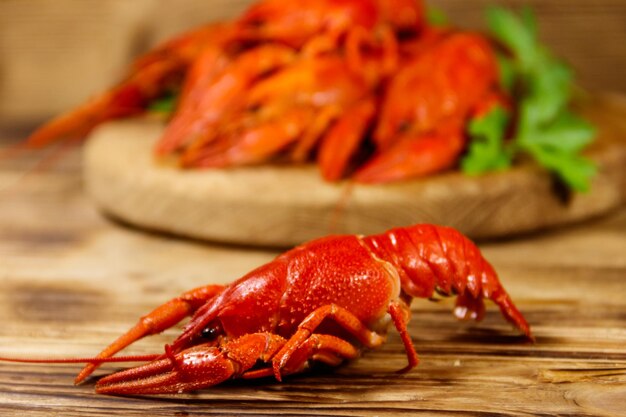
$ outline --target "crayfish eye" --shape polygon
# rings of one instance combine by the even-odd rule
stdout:
[[[204,339],[210,340],[214,340],[219,334],[219,330],[217,327],[213,326],[208,326],[201,331],[201,337]]]

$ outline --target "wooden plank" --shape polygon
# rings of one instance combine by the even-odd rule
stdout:
[[[418,368],[404,376],[393,373],[407,361],[399,339],[393,331],[383,349],[366,353],[363,358],[341,368],[286,378],[282,384],[272,380],[236,381],[196,393],[155,398],[129,398],[94,395],[94,378],[79,387],[71,384],[78,365],[32,365],[0,363],[0,415],[156,415],[289,415],[392,416],[402,414],[427,415],[625,415],[626,405],[626,267],[626,210],[622,209],[607,217],[555,231],[481,244],[481,249],[499,272],[507,288],[532,325],[538,341],[535,345],[523,343],[490,305],[485,321],[479,324],[457,323],[450,314],[451,300],[434,303],[422,300],[415,302],[410,332],[422,359]],[[0,209],[0,355],[60,357],[92,355],[152,307],[186,289],[210,282],[228,282],[277,255],[273,250],[207,245],[138,231],[101,217],[82,191],[78,150],[71,150],[58,167],[20,179],[20,160],[0,169],[0,184],[16,184],[2,190]],[[158,351],[178,333],[173,330],[135,344],[129,352],[141,354]],[[120,365],[106,365],[98,376],[119,369]],[[28,167],[37,156],[23,159]]]

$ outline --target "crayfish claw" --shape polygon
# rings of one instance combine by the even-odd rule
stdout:
[[[99,380],[96,386],[96,392],[101,394],[130,395],[134,394],[143,395],[179,393],[195,390],[218,384],[231,377],[237,370],[237,365],[229,359],[221,349],[204,345],[200,345],[171,356],[140,366],[112,374]]]

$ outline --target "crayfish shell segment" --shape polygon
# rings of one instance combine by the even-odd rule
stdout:
[[[391,263],[381,258],[368,247],[366,243],[362,240],[363,236],[357,236],[359,243],[369,252],[372,259],[380,265],[385,272],[389,280],[390,286],[389,301],[391,302],[400,298],[402,288],[400,275],[397,268]],[[392,324],[391,314],[387,313],[376,322],[372,323],[371,329],[378,334],[386,334],[390,325]]]

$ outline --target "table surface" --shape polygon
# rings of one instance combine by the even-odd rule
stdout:
[[[393,373],[407,361],[398,336],[392,330],[387,344],[340,368],[286,378],[282,384],[273,380],[235,381],[195,393],[160,397],[115,397],[94,394],[95,377],[76,387],[72,383],[79,364],[47,365],[0,363],[0,415],[194,415],[397,415],[403,413],[426,415],[621,415],[626,413],[626,208],[603,217],[573,226],[520,237],[480,243],[480,247],[499,272],[502,281],[534,329],[536,344],[525,343],[503,320],[492,304],[482,323],[459,323],[451,316],[452,299],[435,303],[423,300],[414,301],[410,332],[421,359],[419,367],[404,375]],[[156,305],[188,289],[207,283],[227,283],[277,255],[275,250],[230,246],[209,245],[136,230],[101,216],[82,191],[79,150],[71,149],[58,158],[54,150],[44,152],[50,162],[39,163],[42,153],[0,158],[0,355],[27,357],[90,357]],[[176,329],[140,341],[127,351],[138,354],[157,352],[180,331]],[[96,373],[96,377],[121,367],[110,363]]]

